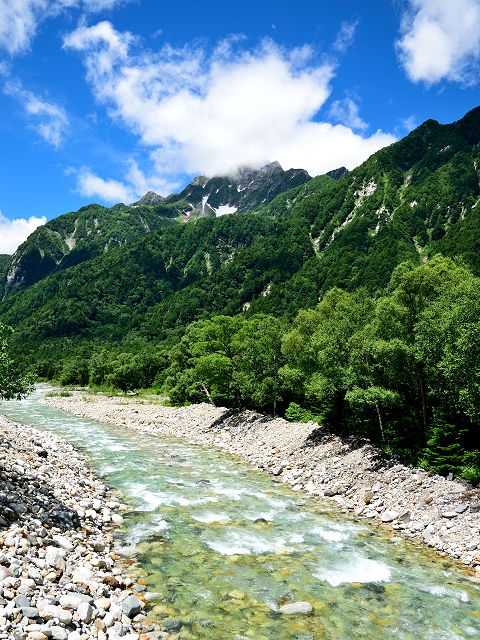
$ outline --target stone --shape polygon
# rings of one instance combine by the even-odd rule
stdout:
[[[119,514],[115,514],[115,513],[111,515],[111,520],[115,525],[119,525],[123,524],[124,520],[124,518]]]
[[[56,626],[52,626],[51,628],[50,626],[51,636],[52,640],[67,640],[68,636],[68,631],[62,627]]]
[[[80,620],[81,621],[87,624],[92,620],[94,612],[93,608],[90,604],[86,602],[82,602],[78,607],[77,614]]]
[[[289,603],[282,606],[278,609],[280,613],[289,614],[307,614],[313,612],[313,606],[308,602],[292,602],[294,603]]]
[[[391,510],[385,510],[381,515],[381,521],[385,523],[389,523],[392,522],[397,519],[399,515],[398,512]]]
[[[75,610],[79,607],[82,602],[92,603],[92,598],[83,594],[69,593],[65,593],[60,596],[59,601],[60,604],[63,608]]]
[[[459,514],[463,514],[468,508],[468,505],[466,504],[462,504],[455,507],[455,511]]]
[[[38,631],[30,631],[27,636],[28,640],[49,640],[47,635],[42,632]]]
[[[60,547],[68,552],[73,551],[74,547],[73,543],[64,536],[56,534],[57,535],[52,536],[52,538],[59,546]]]
[[[54,605],[46,605],[40,612],[40,617],[46,620],[53,619],[58,619],[61,624],[67,625],[71,622],[73,617],[71,612],[58,606]]]
[[[183,621],[179,619],[172,618],[168,618],[164,620],[163,621],[163,626],[167,631],[172,632],[179,631],[183,625]]]
[[[136,616],[142,609],[142,604],[135,595],[129,595],[121,604],[121,609],[124,614],[130,619]]]
[[[370,504],[373,498],[373,492],[371,491],[365,491],[363,498],[366,505]]]
[[[46,549],[45,560],[48,566],[52,567],[59,570],[63,572],[65,569],[66,565],[64,557],[65,551],[57,547],[49,546]]]
[[[92,579],[92,572],[89,568],[84,566],[79,566],[74,572],[72,576],[72,582],[79,584],[88,585]]]
[[[17,595],[14,599],[14,603],[18,608],[23,609],[31,606],[30,604],[30,600],[24,595]]]
[[[445,511],[441,513],[441,515],[443,518],[450,519],[456,518],[459,514],[455,511]]]

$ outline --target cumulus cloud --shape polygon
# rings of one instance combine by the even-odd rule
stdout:
[[[468,86],[477,82],[480,58],[480,0],[409,0],[407,9],[402,16],[401,27],[401,37],[396,44],[398,54],[408,76],[414,82],[422,81],[430,85],[443,80],[454,81]]]
[[[333,63],[316,61],[311,47],[299,47],[289,51],[268,40],[263,41],[255,50],[245,51],[238,47],[235,39],[224,41],[211,53],[198,44],[177,48],[166,45],[155,52],[140,49],[137,39],[130,33],[117,31],[110,22],[104,21],[92,26],[81,26],[64,38],[64,47],[80,53],[85,63],[87,78],[98,101],[107,105],[110,115],[138,136],[140,143],[149,149],[149,157],[156,175],[167,181],[177,173],[203,173],[209,175],[232,172],[242,165],[257,166],[276,159],[285,167],[304,167],[315,175],[342,165],[353,168],[375,151],[393,141],[393,136],[378,131],[369,136],[358,135],[350,126],[322,121],[321,110],[331,92],[330,83],[335,71]]]
[[[68,116],[62,107],[52,102],[39,97],[30,91],[26,90],[18,80],[8,80],[4,87],[4,92],[18,101],[31,123],[30,126],[49,144],[57,148],[61,145],[64,136],[69,124]]]
[[[20,53],[28,49],[40,23],[47,19],[55,16],[68,9],[80,9],[87,13],[94,13],[113,8],[130,0],[0,0],[0,47],[12,55]]]
[[[349,22],[344,20],[341,25],[333,45],[334,50],[339,53],[345,53],[350,46],[353,42],[358,25],[358,21]]]
[[[47,217],[31,217],[27,219],[21,218],[10,220],[0,212],[0,253],[12,255],[21,243],[23,243],[27,238],[37,227],[46,223]]]

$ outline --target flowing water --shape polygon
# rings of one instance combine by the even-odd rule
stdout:
[[[450,640],[462,638],[480,638],[480,585],[443,560],[368,525],[340,515],[330,505],[291,490],[229,455],[171,438],[157,438],[75,416],[40,404],[41,390],[22,402],[3,403],[0,410],[10,417],[64,437],[83,452],[108,485],[118,490],[131,509],[119,538],[124,553],[137,559],[137,572],[158,595],[149,616],[161,623],[177,621],[180,638],[219,640],[280,640],[355,639]],[[291,614],[279,612],[281,605],[308,601],[314,608],[310,614]]]

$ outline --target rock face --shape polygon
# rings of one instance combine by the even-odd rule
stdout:
[[[94,403],[89,395],[86,402],[81,392],[67,398],[59,397],[46,398],[46,402],[78,415],[129,427],[156,435],[171,435],[185,438],[191,442],[217,447],[239,456],[275,476],[292,487],[335,502],[341,510],[379,522],[405,536],[419,539],[433,549],[471,567],[480,578],[480,509],[477,491],[472,491],[463,483],[428,473],[424,470],[400,464],[366,442],[357,443],[343,440],[313,423],[289,423],[280,418],[271,418],[249,411],[237,412],[204,404],[178,408],[144,404],[131,399],[97,397]]]
[[[132,206],[136,207],[140,206],[145,205],[155,206],[161,204],[165,198],[157,194],[153,191],[148,191],[141,199],[131,205]]]
[[[337,181],[342,179],[344,177],[349,174],[349,172],[344,166],[341,167],[330,171],[325,174],[326,175],[332,178]]]
[[[165,203],[181,202],[185,203],[185,213],[189,218],[193,215],[205,216],[213,214],[219,216],[239,212],[253,211],[268,203],[281,193],[305,183],[311,179],[308,173],[302,169],[291,169],[284,171],[279,162],[272,162],[259,169],[245,168],[239,169],[233,176],[218,176],[210,178],[199,176],[180,193],[165,198]]]
[[[117,640],[139,640],[142,622],[146,618],[142,611],[144,586],[137,584],[117,565],[110,531],[114,524],[114,518],[122,505],[109,494],[103,484],[86,466],[82,458],[71,445],[54,436],[0,417],[0,640]],[[145,639],[163,637],[149,631],[140,636]]]

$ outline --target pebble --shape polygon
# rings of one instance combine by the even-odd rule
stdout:
[[[71,445],[56,436],[14,422],[0,416],[0,639],[13,640],[139,640],[139,634],[133,619],[144,607],[127,585],[133,586],[133,580],[115,565],[111,557],[111,534],[103,528],[122,523],[124,518],[115,511],[121,508]],[[37,454],[39,447],[48,453],[46,457]]]

